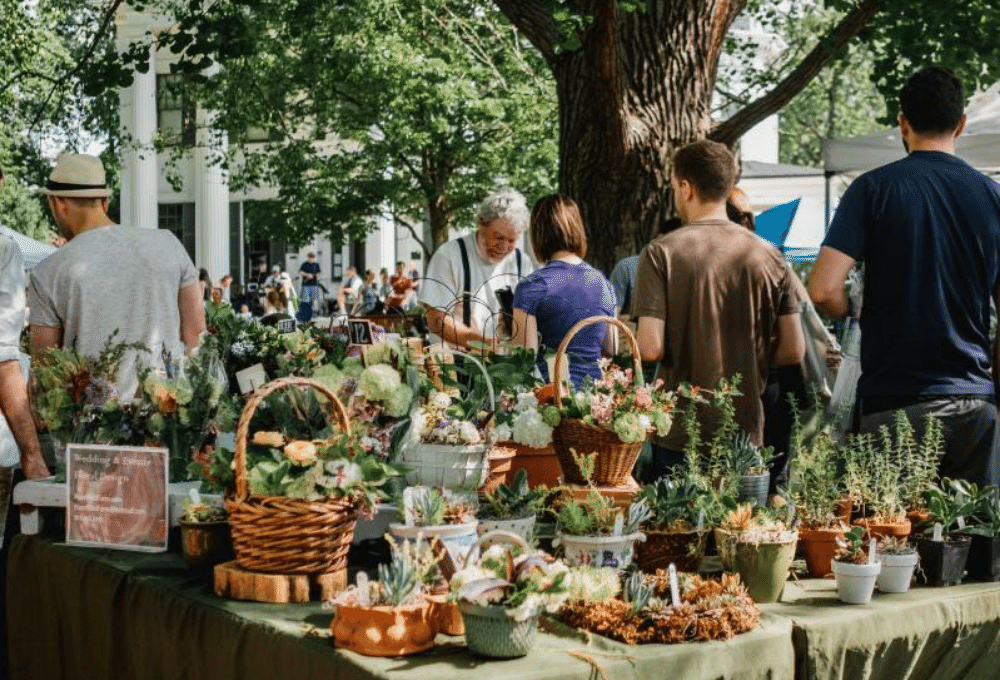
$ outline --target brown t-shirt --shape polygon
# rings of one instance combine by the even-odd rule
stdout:
[[[740,375],[739,391],[744,395],[736,399],[736,420],[758,445],[763,437],[763,408],[760,398],[778,341],[777,326],[778,316],[799,313],[799,305],[791,281],[792,274],[778,250],[739,224],[718,220],[695,222],[655,239],[643,249],[638,264],[632,316],[665,319],[664,353],[659,374],[671,389],[682,381],[712,390],[720,379]],[[681,417],[676,417],[671,433],[657,442],[668,449],[682,451],[686,441]],[[702,441],[712,439],[717,415],[702,409]]]

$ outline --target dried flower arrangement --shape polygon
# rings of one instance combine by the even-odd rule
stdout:
[[[729,639],[736,635],[754,629],[759,623],[761,613],[736,575],[723,575],[721,580],[707,580],[696,575],[678,574],[681,604],[671,605],[669,579],[665,570],[658,570],[655,575],[637,576],[626,581],[621,596],[598,602],[581,598],[571,599],[564,604],[558,618],[568,625],[629,644],[672,643]]]

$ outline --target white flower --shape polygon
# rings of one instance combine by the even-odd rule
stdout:
[[[652,426],[652,422],[649,416],[644,414],[640,414],[639,419],[641,425],[644,430],[649,431]]]
[[[444,409],[450,406],[452,402],[451,398],[446,392],[433,391],[430,397],[430,404],[435,407],[440,409]]]
[[[463,442],[470,444],[478,444],[481,442],[482,438],[479,431],[473,423],[468,421],[463,421],[459,427],[459,435]]]
[[[401,379],[398,372],[390,366],[383,364],[378,364],[365,369],[361,374],[358,385],[363,396],[370,401],[386,401],[391,399],[396,391],[401,387]]]
[[[515,408],[516,412],[522,412],[531,409],[537,409],[538,405],[538,400],[533,392],[525,392],[517,394],[517,402]]]
[[[513,435],[513,432],[511,426],[507,424],[500,424],[494,430],[494,441],[510,441]]]
[[[519,414],[514,418],[512,431],[514,441],[520,444],[534,448],[543,448],[551,444],[553,429],[543,421],[537,411],[530,410]]]
[[[407,385],[401,384],[385,404],[385,414],[391,417],[402,417],[408,413],[413,396],[412,389]]]

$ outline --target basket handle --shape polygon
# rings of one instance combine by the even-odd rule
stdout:
[[[496,409],[496,401],[495,392],[489,375],[483,363],[472,354],[461,350],[451,349],[450,353],[456,355],[461,356],[465,359],[471,360],[482,373],[485,379],[489,400],[489,411]]]
[[[483,534],[469,550],[465,557],[463,565],[463,569],[469,568],[473,559],[473,555],[479,555],[484,542],[490,540],[509,543],[518,547],[527,552],[531,549],[523,537],[513,532],[502,530],[495,530]]]
[[[310,387],[327,397],[330,402],[330,416],[345,433],[349,427],[349,420],[346,410],[334,392],[319,382],[307,378],[291,376],[269,382],[251,395],[241,415],[237,428],[234,460],[236,484],[236,500],[248,499],[248,492],[246,476],[246,453],[250,422],[257,409],[265,397],[278,390],[291,386]]]
[[[561,366],[563,357],[572,338],[583,328],[598,323],[609,323],[622,330],[632,355],[634,363],[634,377],[636,386],[641,386],[643,378],[639,347],[636,338],[629,328],[618,319],[608,316],[593,316],[579,321],[571,327],[564,337],[556,352],[553,375],[555,407],[560,408],[563,395],[562,374]]]

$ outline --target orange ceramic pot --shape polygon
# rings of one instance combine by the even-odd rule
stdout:
[[[498,446],[514,449],[516,454],[511,464],[509,475],[511,478],[518,469],[523,469],[527,472],[529,486],[533,488],[540,485],[544,485],[551,488],[557,486],[561,483],[563,472],[558,458],[552,445],[538,449],[533,448],[512,442],[501,442]]]
[[[897,537],[906,537],[912,532],[912,525],[909,519],[895,522],[890,522],[876,521],[870,518],[863,518],[854,523],[855,526],[859,526],[864,528],[866,532],[865,537],[866,541],[873,537],[880,540],[890,536]]]
[[[369,656],[390,657],[402,656],[421,652],[433,647],[438,628],[437,613],[434,603],[426,602],[422,604],[397,607],[383,606],[363,607],[338,605],[331,623],[331,629],[335,646]]]
[[[842,532],[838,529],[817,529],[811,530],[799,529],[799,542],[803,549],[809,574],[813,577],[822,578],[832,573],[831,562],[837,550],[836,539]]]
[[[449,602],[447,595],[431,595],[427,598],[432,602],[435,620],[437,624],[438,632],[442,633],[446,635],[457,636],[465,635],[465,627],[461,612],[455,602]]]

